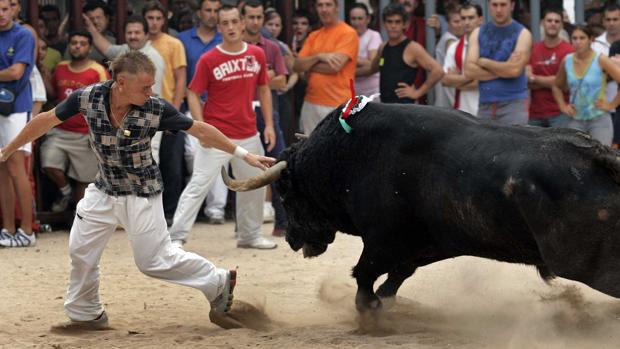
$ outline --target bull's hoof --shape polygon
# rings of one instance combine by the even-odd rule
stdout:
[[[391,309],[394,305],[396,302],[396,296],[391,296],[389,297],[380,297],[380,301],[381,299],[383,309]]]
[[[380,299],[374,294],[370,295],[364,295],[358,292],[356,296],[356,309],[361,313],[365,313],[370,312],[374,313],[380,311],[382,308],[382,303]]]

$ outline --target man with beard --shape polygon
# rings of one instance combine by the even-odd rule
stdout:
[[[562,126],[567,120],[567,116],[562,114],[553,96],[551,89],[562,61],[566,55],[574,51],[572,45],[564,41],[560,37],[560,32],[563,26],[561,10],[553,9],[548,9],[543,16],[544,39],[533,46],[529,64],[526,69],[528,76],[528,85],[531,91],[531,101],[529,111],[529,124],[537,126],[548,127],[555,127]],[[565,100],[568,101],[568,93],[565,92]]]
[[[72,199],[76,202],[81,199],[88,184],[93,182],[97,173],[97,160],[89,145],[88,127],[82,114],[78,113],[63,123],[54,128],[47,133],[45,142],[41,146],[41,167],[58,188],[61,194],[51,207],[53,212],[61,212],[66,210]],[[74,91],[84,87],[110,78],[109,74],[103,66],[89,58],[92,47],[92,37],[87,31],[77,31],[70,34],[68,48],[71,60],[60,62],[57,66],[52,79],[53,91],[47,91],[53,96],[57,96],[57,102],[63,101]],[[75,182],[75,190],[72,189],[71,182]]]

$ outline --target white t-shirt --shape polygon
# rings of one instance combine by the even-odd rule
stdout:
[[[370,50],[378,50],[382,42],[380,34],[376,31],[369,29],[359,37],[359,44],[358,57],[367,60],[369,59],[368,54]],[[355,82],[355,86],[356,94],[361,95],[370,96],[379,92],[379,87],[380,77],[378,72],[369,76],[356,77]]]
[[[607,40],[607,32],[605,32],[599,36],[592,42],[591,47],[595,52],[609,56],[609,52],[611,45]],[[607,101],[612,101],[615,97],[618,91],[618,84],[614,79],[609,79],[609,80],[606,86],[606,97]]]
[[[433,87],[435,95],[435,101],[433,105],[443,107],[452,107],[454,104],[455,89],[451,87],[445,86],[439,80]],[[435,59],[440,65],[444,65],[445,61],[445,56],[447,52],[447,48],[446,44],[451,40],[458,41],[458,37],[447,30],[441,37],[436,47],[435,54]]]
[[[152,88],[154,93],[158,96],[161,96],[163,79],[166,66],[164,59],[158,51],[152,46],[150,41],[147,42],[139,51],[143,53],[151,59],[154,64],[156,69],[155,78],[155,83]],[[126,44],[121,45],[110,45],[105,55],[110,59],[112,59],[120,55],[130,51],[130,47]]]
[[[43,102],[43,103],[47,102],[46,92],[45,85],[39,70],[35,64],[30,76],[30,81],[32,94],[33,98],[33,102]]]
[[[459,109],[475,116],[477,115],[479,102],[479,89],[473,89],[471,90],[461,90],[459,98]],[[447,50],[443,68],[446,73],[450,70],[458,70],[457,67],[455,57],[458,41],[457,41],[450,44]],[[462,55],[463,67],[464,65],[468,43],[466,38],[465,41]],[[460,74],[464,75],[464,71],[462,69]]]

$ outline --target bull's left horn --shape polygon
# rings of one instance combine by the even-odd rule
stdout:
[[[260,175],[243,180],[231,179],[225,167],[222,167],[221,172],[222,177],[227,187],[236,192],[241,192],[253,190],[270,184],[275,181],[280,177],[281,171],[285,169],[287,165],[287,161],[280,161]]]

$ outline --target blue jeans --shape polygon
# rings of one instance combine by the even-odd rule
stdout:
[[[276,136],[276,143],[274,147],[271,151],[267,151],[267,147],[264,142],[264,130],[265,126],[262,112],[260,108],[255,108],[257,125],[258,132],[259,131],[265,153],[264,155],[277,158],[286,147],[283,134],[280,124],[279,112],[275,111],[273,113],[273,123]],[[275,213],[275,221],[274,228],[281,229],[285,229],[288,225],[288,220],[279,194],[276,189],[274,183],[271,184],[272,194],[272,203]]]
[[[553,128],[561,127],[565,127],[571,119],[570,117],[564,114],[558,114],[558,115],[542,118],[544,119],[529,119],[528,124],[532,126],[547,127],[555,127]]]

